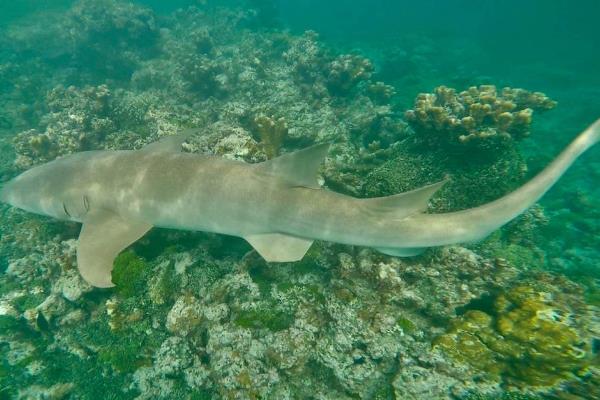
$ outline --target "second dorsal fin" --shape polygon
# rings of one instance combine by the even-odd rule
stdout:
[[[271,160],[261,163],[258,167],[270,174],[276,175],[287,181],[292,185],[316,188],[320,187],[317,180],[318,171],[329,150],[330,143],[316,145],[280,156]]]
[[[418,212],[422,212],[426,210],[430,199],[449,179],[447,178],[442,181],[419,188],[411,191],[384,197],[363,199],[362,201],[368,211],[386,216],[390,218],[403,218]]]

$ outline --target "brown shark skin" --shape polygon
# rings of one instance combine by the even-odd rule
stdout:
[[[251,164],[214,157],[169,151],[96,151],[77,153],[31,169],[6,184],[0,193],[0,200],[25,210],[58,218],[85,223],[87,214],[96,210],[106,210],[119,216],[122,220],[168,228],[213,232],[243,237],[273,233],[311,240],[317,239],[347,244],[398,250],[428,247],[479,240],[520,214],[537,201],[560,177],[577,157],[600,140],[600,119],[581,134],[547,167],[531,180],[515,191],[497,200],[479,207],[457,212],[441,214],[405,213],[374,208],[372,199],[358,199],[321,188],[297,186],[292,177],[282,176],[260,164]]]

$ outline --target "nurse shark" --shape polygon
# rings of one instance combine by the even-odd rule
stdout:
[[[430,198],[446,181],[442,181],[411,191],[386,197],[362,199],[339,194],[321,187],[318,182],[318,170],[329,149],[329,144],[320,144],[256,164],[182,152],[180,147],[187,135],[172,135],[139,150],[125,151],[89,151],[72,154],[28,170],[4,185],[0,191],[0,200],[27,211],[83,224],[77,245],[77,266],[83,278],[95,287],[112,287],[111,274],[115,257],[154,226],[186,230],[215,232],[245,238],[267,262],[290,262],[300,260],[315,240],[371,247],[389,255],[402,257],[417,255],[429,247],[478,241],[519,215],[536,202],[560,177],[579,156],[600,140],[600,119],[583,132],[540,173],[515,191],[482,206],[456,212],[433,214],[425,213]]]

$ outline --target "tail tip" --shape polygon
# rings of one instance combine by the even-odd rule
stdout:
[[[590,138],[594,144],[600,141],[600,118],[590,125],[590,127],[586,130],[590,133]]]

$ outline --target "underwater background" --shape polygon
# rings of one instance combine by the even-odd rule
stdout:
[[[202,128],[186,143],[186,150],[257,163],[320,142],[334,143],[320,174],[326,188],[358,197],[384,196],[417,188],[451,175],[452,179],[431,201],[430,212],[454,211],[483,204],[514,190],[546,165],[575,135],[600,116],[600,36],[597,31],[598,1],[367,1],[263,0],[211,1],[24,0],[0,4],[0,183],[27,169],[69,153],[95,149],[134,149],[187,128]],[[112,290],[91,289],[78,275],[74,251],[80,225],[50,220],[0,204],[0,399],[600,399],[600,150],[594,148],[580,158],[540,203],[480,243],[432,249],[415,258],[393,258],[369,249],[317,241],[300,263],[266,264],[243,239],[207,233],[154,229],[115,260]]]

